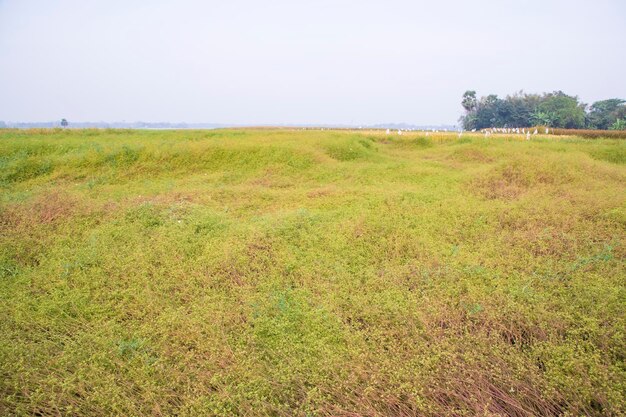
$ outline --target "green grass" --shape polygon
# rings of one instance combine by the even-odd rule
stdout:
[[[625,142],[621,140],[541,137],[528,141],[502,137],[431,135],[387,136],[381,132],[282,130],[151,131],[81,130],[0,131],[0,415],[220,415],[224,416],[413,415],[623,415],[626,411],[626,191]]]

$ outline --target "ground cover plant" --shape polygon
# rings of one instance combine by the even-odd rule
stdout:
[[[4,130],[0,132],[0,415],[170,415],[323,416],[624,415],[626,411],[626,301],[624,261],[626,233],[626,141],[538,135],[527,141],[523,136],[409,133],[389,135],[382,131],[256,130],[170,131],[80,130]]]

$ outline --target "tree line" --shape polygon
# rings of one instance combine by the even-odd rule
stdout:
[[[570,96],[561,91],[539,94],[528,94],[520,91],[503,99],[494,94],[477,98],[476,91],[468,90],[463,95],[461,103],[466,112],[460,119],[464,129],[468,130],[495,127],[517,127],[544,126],[557,128],[578,129],[607,129],[622,130],[626,129],[626,100],[614,98],[595,102],[590,105],[580,102],[577,96]]]

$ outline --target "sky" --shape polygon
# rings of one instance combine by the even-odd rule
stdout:
[[[84,121],[205,122],[231,124],[368,124],[405,122],[419,125],[456,123],[462,113],[461,96],[468,89],[476,90],[479,96],[493,93],[503,96],[521,90],[532,93],[561,90],[588,102],[614,97],[626,98],[626,0],[413,0],[275,0],[205,0],[0,0],[0,120],[18,122],[59,120]]]

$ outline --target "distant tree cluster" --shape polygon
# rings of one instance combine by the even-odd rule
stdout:
[[[610,99],[595,102],[590,106],[579,101],[578,97],[565,94],[561,91],[540,94],[527,94],[520,91],[503,99],[493,94],[478,99],[474,90],[464,92],[461,103],[466,113],[461,119],[463,127],[468,130],[495,127],[527,127],[540,125],[557,128],[578,129],[612,129],[621,130],[626,129],[626,100],[618,99]]]

